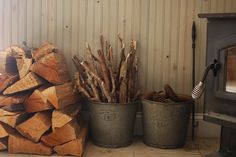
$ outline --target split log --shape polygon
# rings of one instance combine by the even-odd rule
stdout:
[[[4,51],[8,52],[8,55],[13,56],[16,58],[25,58],[26,57],[25,52],[26,51],[22,50],[24,49],[19,46],[17,45],[13,45],[11,46]]]
[[[28,58],[22,58],[18,59],[17,57],[16,61],[17,63],[17,67],[20,78],[21,79],[29,73],[30,68],[32,64],[32,59]]]
[[[143,94],[143,98],[148,100],[152,100],[153,95],[157,92],[153,91],[149,91],[151,92],[146,92]]]
[[[88,128],[89,127],[86,126],[82,127],[82,128],[78,138],[67,143],[54,147],[54,151],[59,155],[71,155],[81,157],[83,154],[85,147],[86,138],[88,133]]]
[[[24,112],[13,116],[8,116],[0,117],[0,121],[4,123],[9,125],[10,126],[14,128],[19,124],[21,123],[30,117],[31,115]]]
[[[180,101],[179,100],[178,96],[171,87],[170,85],[166,84],[165,86],[164,84],[164,89],[167,96],[169,98],[173,101],[176,102]]]
[[[3,93],[4,95],[16,93],[28,90],[33,89],[43,84],[45,81],[32,72],[29,73],[23,78],[18,81],[6,89]]]
[[[0,107],[13,105],[20,104],[24,102],[27,96],[27,95],[24,94],[24,95],[7,96],[4,96],[0,95]]]
[[[23,136],[18,135],[14,134],[16,135],[10,135],[8,141],[8,149],[9,153],[15,153],[13,154],[20,153],[32,154],[45,155],[51,155],[52,153],[52,149],[49,147],[48,147],[41,143],[35,143],[22,137]]]
[[[25,110],[24,106],[21,102],[21,104],[7,105],[2,107],[2,109],[3,109],[10,112],[20,112]]]
[[[47,145],[51,147],[52,147],[63,144],[67,142],[71,141],[77,138],[79,134],[78,134],[80,130],[80,126],[78,124],[76,120],[74,120],[60,128],[56,129],[51,133],[47,135],[42,136],[41,141]]]
[[[54,130],[62,127],[74,119],[77,114],[79,113],[80,109],[80,105],[78,104],[72,104],[74,105],[70,105],[62,109],[58,110],[54,110],[52,114],[52,129]]]
[[[70,76],[68,71],[66,61],[63,54],[59,53],[50,53],[39,60],[31,66],[31,70],[51,83],[56,85],[65,83],[69,81],[70,80]]]
[[[75,92],[72,83],[64,83],[66,84],[50,87],[48,88],[43,91],[42,90],[42,94],[46,96],[49,102],[57,109],[61,109],[71,104],[72,104],[76,103],[79,99],[79,95],[78,97],[76,90]]]
[[[55,46],[50,43],[47,43],[43,45],[42,46],[32,53],[32,57],[37,61],[38,60],[42,57],[50,53],[58,51],[57,50],[57,48]]]
[[[9,76],[11,75],[4,74],[3,75],[0,80],[0,94],[2,92],[8,87],[14,83],[19,80],[19,76],[17,75]]]
[[[51,126],[51,113],[50,111],[47,111],[43,112],[39,112],[35,114],[35,115],[24,122],[20,124],[16,127],[17,131],[19,131],[19,133],[28,139],[34,141],[34,142],[38,142],[41,137]]]
[[[0,123],[0,139],[7,137],[11,134],[15,133],[17,131],[15,130],[11,127],[8,125],[1,122]]]
[[[1,108],[0,111],[0,117],[7,116],[12,116],[16,115],[20,113],[19,111],[13,112],[7,111]]]
[[[42,94],[39,90],[36,89],[29,98],[25,101],[24,105],[26,112],[30,113],[33,112],[37,112],[47,110],[54,108],[50,102],[48,101],[46,96]]]
[[[8,145],[8,141],[7,138],[2,138],[4,139],[0,139],[0,150],[6,150]]]

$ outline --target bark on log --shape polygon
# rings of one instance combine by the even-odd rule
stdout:
[[[27,95],[24,94],[24,95],[7,96],[4,96],[0,95],[0,107],[14,105],[20,104],[24,102],[27,96]]]
[[[79,99],[79,96],[78,96],[76,91],[74,91],[72,83],[64,83],[66,84],[50,87],[48,88],[43,91],[42,90],[42,94],[46,96],[49,102],[57,109],[61,109],[71,104],[72,104],[76,103]]]
[[[29,73],[23,78],[12,85],[6,89],[3,93],[4,95],[16,93],[28,90],[33,89],[43,84],[45,81],[32,72]]]
[[[50,155],[52,154],[52,150],[51,148],[46,146],[40,142],[41,143],[35,143],[22,137],[23,136],[18,135],[14,134],[16,135],[10,135],[8,141],[8,149],[9,153],[15,153],[13,154],[20,153],[32,154],[45,155]]]
[[[47,55],[46,55],[31,66],[31,70],[51,83],[55,85],[57,85],[65,83],[69,81],[70,80],[70,76],[68,71],[66,61],[62,53],[51,53]]]
[[[0,117],[7,116],[12,116],[16,115],[20,113],[19,111],[13,112],[7,111],[1,108],[0,111]]]
[[[33,112],[37,112],[46,110],[50,110],[50,109],[54,108],[52,104],[48,101],[46,96],[41,93],[42,92],[36,89],[29,98],[25,101],[24,105],[26,112],[30,113]]]
[[[26,120],[27,119],[32,115],[24,112],[22,113],[20,113],[16,115],[12,116],[8,116],[0,117],[0,121],[4,123],[9,125],[10,126],[14,128],[19,124]]]
[[[57,48],[53,45],[49,43],[47,43],[43,45],[42,46],[32,53],[32,57],[37,61],[42,57],[50,53],[58,51],[57,50]]]
[[[85,148],[85,144],[88,132],[88,130],[87,126],[86,126],[82,127],[82,128],[78,138],[67,143],[54,147],[54,151],[59,155],[71,155],[81,157],[83,154]]]
[[[78,104],[72,104],[74,105],[70,105],[60,110],[54,110],[52,114],[52,129],[54,130],[62,127],[74,119],[77,114],[79,113],[80,109],[80,105]]]
[[[34,116],[22,123],[17,126],[16,128],[20,134],[27,138],[27,139],[31,140],[35,142],[38,142],[43,134],[51,127],[51,112],[49,111],[45,111],[43,112],[39,112],[34,115]]]
[[[18,59],[17,57],[16,61],[17,63],[17,67],[20,78],[21,79],[29,73],[31,65],[32,65],[32,59],[28,58],[22,58]]]
[[[16,130],[11,127],[8,125],[4,123],[0,122],[0,139],[3,138],[7,137],[11,134],[16,133]]]
[[[8,87],[14,83],[19,80],[19,76],[17,75],[9,76],[11,75],[4,74],[3,75],[0,80],[0,93],[1,93]]]
[[[42,142],[51,147],[52,147],[63,144],[70,141],[75,139],[77,138],[79,134],[78,134],[80,130],[80,126],[78,124],[76,120],[74,120],[60,128],[56,129],[51,133],[47,135],[44,135],[41,139]]]

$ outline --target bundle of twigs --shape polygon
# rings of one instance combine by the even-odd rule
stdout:
[[[136,52],[137,43],[135,40],[131,40],[129,53],[125,54],[125,45],[122,38],[118,37],[121,44],[120,60],[118,66],[114,65],[113,51],[112,47],[108,42],[104,40],[103,36],[100,36],[101,49],[97,50],[97,56],[94,55],[88,43],[86,43],[87,52],[90,57],[90,61],[85,61],[81,60],[75,55],[72,59],[77,69],[75,76],[75,84],[77,89],[85,96],[91,101],[103,102],[122,103],[127,103],[135,100],[137,96],[137,91],[136,87],[137,79],[138,66]]]

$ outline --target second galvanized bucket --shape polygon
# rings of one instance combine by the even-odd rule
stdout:
[[[189,121],[191,106],[192,101],[187,102],[169,103],[164,103],[151,101],[147,100],[143,100],[142,104],[143,112],[143,129],[144,135],[143,139],[144,143],[150,146],[162,148],[176,148],[184,146],[187,134],[188,125]]]
[[[94,144],[99,146],[106,147],[115,148],[127,146],[131,144],[133,139],[133,132],[136,115],[136,111],[138,103],[139,102],[127,103],[128,104],[110,103],[90,102],[89,105],[90,121],[92,140]]]

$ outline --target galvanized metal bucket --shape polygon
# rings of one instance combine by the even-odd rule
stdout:
[[[181,147],[185,145],[190,114],[192,101],[187,102],[171,103],[164,103],[151,101],[147,100],[143,100],[142,103],[143,114],[142,118],[143,122],[143,140],[145,144],[153,147],[166,148],[177,148]]]
[[[126,103],[128,104],[111,103],[89,102],[90,123],[92,139],[93,143],[96,145],[104,147],[115,148],[127,146],[131,144],[133,139],[133,133],[134,125],[136,117],[136,113],[138,102]]]

